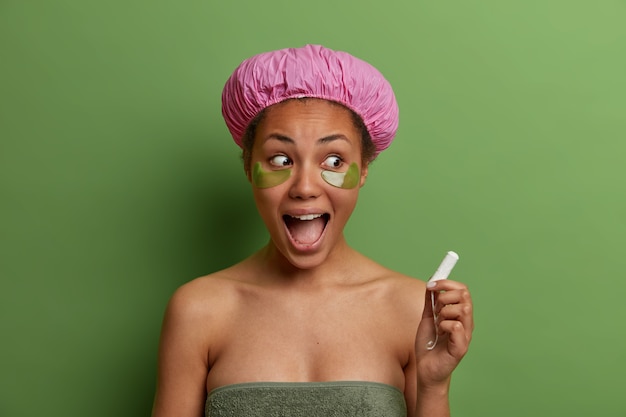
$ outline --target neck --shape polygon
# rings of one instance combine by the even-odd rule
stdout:
[[[263,277],[269,282],[279,283],[288,286],[299,286],[314,287],[341,284],[353,280],[355,276],[355,261],[360,255],[348,245],[343,237],[322,261],[305,268],[297,266],[290,262],[276,247],[271,241],[262,249],[255,256],[264,272]]]

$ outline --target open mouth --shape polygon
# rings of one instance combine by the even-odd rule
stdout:
[[[310,245],[318,241],[321,237],[329,220],[330,215],[326,213],[322,214],[311,214],[296,216],[284,215],[283,219],[291,237],[294,242],[307,245]]]

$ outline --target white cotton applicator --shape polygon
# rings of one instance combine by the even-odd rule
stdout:
[[[442,280],[443,279],[447,279],[451,271],[455,265],[459,258],[458,254],[452,251],[448,251],[446,255],[441,263],[435,272],[429,280],[429,282],[434,281]]]
[[[437,269],[428,282],[432,282],[447,279],[449,275],[459,258],[458,254],[452,251],[448,251],[446,255],[441,263]],[[428,342],[427,347],[428,350],[432,350],[436,346],[438,339],[437,316],[435,312],[435,293],[431,291],[431,304],[433,313],[433,317],[435,330],[435,339]]]

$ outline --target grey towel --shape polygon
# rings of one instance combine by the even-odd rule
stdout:
[[[407,411],[404,397],[401,391],[392,386],[380,383],[355,381],[339,382],[268,382],[235,384],[217,388],[211,391],[206,402],[205,417],[364,417],[406,417]]]

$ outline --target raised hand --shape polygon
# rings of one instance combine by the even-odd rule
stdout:
[[[452,372],[467,352],[471,340],[474,327],[472,302],[470,293],[466,285],[455,281],[447,280],[429,281],[425,295],[425,303],[421,322],[417,332],[415,348],[416,352],[418,385],[423,388],[448,385]],[[434,342],[436,330],[439,334],[436,346],[431,351],[428,344]],[[435,292],[435,311],[433,312],[431,301],[431,292]],[[434,323],[433,316],[437,317],[437,327]]]

